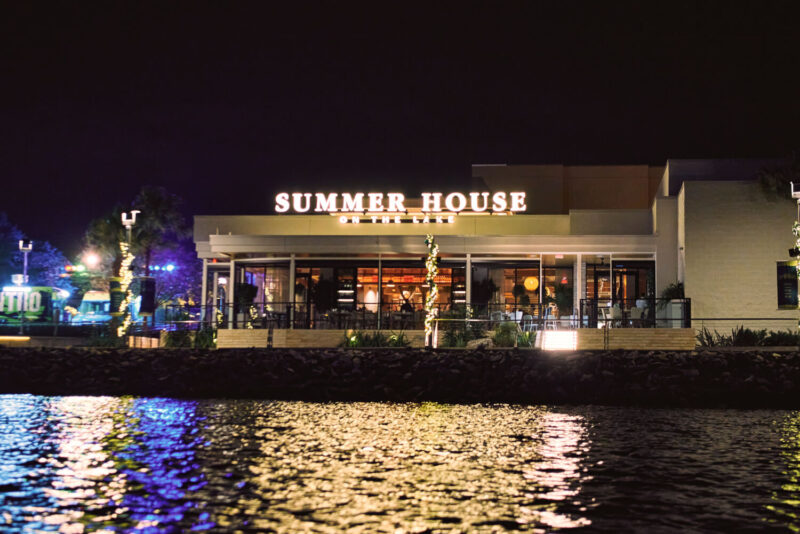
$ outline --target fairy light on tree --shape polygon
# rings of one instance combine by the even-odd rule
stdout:
[[[132,316],[130,312],[130,307],[133,300],[133,295],[130,286],[133,280],[133,274],[132,265],[135,257],[130,251],[130,244],[125,242],[120,242],[120,248],[122,255],[122,261],[119,274],[120,282],[120,290],[125,295],[119,307],[118,312],[123,318],[122,324],[117,328],[117,336],[122,337],[129,327],[132,321]]]
[[[426,281],[429,286],[429,290],[425,302],[425,311],[426,313],[424,325],[425,331],[425,347],[436,346],[435,339],[433,339],[434,329],[434,323],[436,315],[436,310],[435,306],[438,293],[438,287],[434,279],[438,274],[438,260],[439,246],[436,244],[433,236],[428,234],[425,239],[425,243],[428,248],[428,254],[425,265],[427,270]]]
[[[800,191],[795,191],[793,182],[790,182],[791,194],[793,198],[797,199],[797,220],[794,221],[792,228],[792,232],[795,238],[795,245],[794,249],[790,251],[790,255],[796,258],[800,255]],[[798,281],[798,287],[800,287],[800,263],[795,268]],[[798,322],[798,327],[800,330],[800,319]],[[800,308],[800,301],[797,306]]]
[[[117,337],[122,337],[129,327],[132,321],[130,310],[130,306],[133,300],[133,295],[130,287],[133,280],[133,272],[132,268],[135,257],[130,251],[132,238],[132,227],[136,222],[136,217],[140,210],[132,210],[129,218],[128,213],[122,213],[121,218],[123,225],[126,229],[127,241],[120,241],[120,248],[122,259],[118,275],[119,283],[119,290],[124,296],[115,314],[123,317],[122,324],[117,327],[116,331]]]

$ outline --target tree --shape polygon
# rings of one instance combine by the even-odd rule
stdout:
[[[125,229],[121,221],[121,216],[125,209],[118,203],[109,214],[91,221],[85,235],[85,243],[103,258],[103,264],[106,268],[106,275],[117,272],[122,260],[119,243],[126,238]]]
[[[33,251],[28,254],[28,273],[30,285],[51,286],[72,290],[71,284],[65,279],[60,276],[67,260],[61,251],[48,242],[33,239]],[[0,212],[0,287],[11,284],[11,275],[23,273],[23,253],[19,251],[19,240],[28,237],[18,227],[11,223],[5,213]]]
[[[795,188],[800,190],[800,160],[795,152],[789,162],[783,165],[762,168],[758,174],[758,180],[761,187],[767,197],[772,200],[783,199],[791,199],[791,182],[796,183]]]
[[[137,219],[137,223],[134,227],[134,250],[137,256],[141,256],[145,275],[150,276],[150,268],[154,251],[159,248],[174,248],[180,239],[188,235],[188,230],[183,216],[180,210],[181,198],[169,193],[164,187],[144,186],[135,199],[133,203],[134,208],[141,211]]]
[[[189,304],[200,303],[202,264],[198,260],[192,240],[182,240],[172,249],[159,248],[154,251],[152,259],[154,265],[159,265],[161,269],[150,272],[156,280],[156,297],[157,305],[172,303],[181,304],[185,302]],[[174,269],[170,271],[162,267],[173,264]]]

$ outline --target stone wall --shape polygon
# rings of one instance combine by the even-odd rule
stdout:
[[[177,349],[43,349],[1,348],[0,353],[0,393],[27,393],[45,395],[126,395],[195,398],[235,398],[298,399],[316,401],[384,401],[493,402],[543,404],[561,403],[680,406],[800,408],[800,353],[696,351],[585,351],[561,353],[509,349],[486,351],[395,349],[265,349],[203,350]]]

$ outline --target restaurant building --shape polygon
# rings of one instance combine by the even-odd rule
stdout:
[[[533,330],[614,327],[691,328],[717,320],[739,319],[766,328],[786,328],[795,323],[795,313],[777,307],[776,261],[785,260],[793,241],[794,203],[768,199],[757,184],[756,173],[769,162],[761,160],[669,160],[665,166],[631,165],[583,166],[545,165],[473,165],[470,190],[425,192],[408,198],[400,188],[365,192],[288,190],[267,201],[268,215],[195,216],[194,237],[203,266],[204,318],[228,329],[302,330],[319,340],[321,332],[352,329],[421,330],[423,304],[430,288],[426,281],[426,235],[432,234],[440,248],[437,307],[441,318],[476,317],[490,321],[513,320]],[[686,299],[659,300],[671,285],[684,283]]]

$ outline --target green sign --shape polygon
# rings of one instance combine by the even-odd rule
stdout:
[[[777,262],[777,279],[778,309],[798,309],[798,295],[797,260],[785,261]]]

